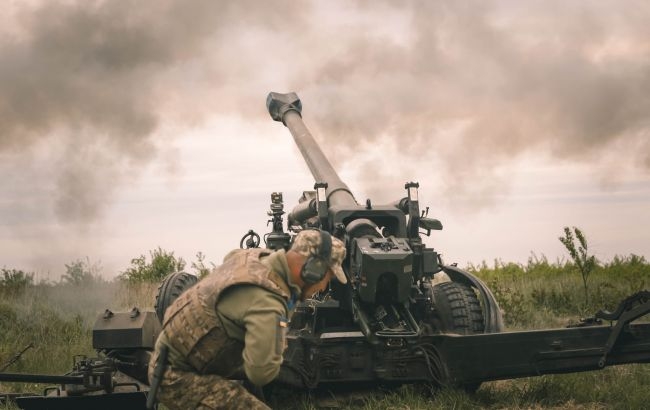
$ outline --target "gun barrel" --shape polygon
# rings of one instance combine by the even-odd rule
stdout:
[[[296,143],[316,182],[327,182],[328,186],[327,190],[328,200],[331,205],[358,205],[348,187],[340,178],[303,122],[301,115],[302,108],[301,101],[295,93],[284,94],[271,92],[267,98],[267,109],[274,120],[283,122],[290,131]]]

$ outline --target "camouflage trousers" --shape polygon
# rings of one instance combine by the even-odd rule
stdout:
[[[191,372],[181,371],[168,367],[164,373],[157,394],[157,400],[170,410],[184,410],[189,409],[212,410],[221,409],[246,410],[250,409],[257,410],[269,410],[271,409],[253,395],[240,383],[217,375],[209,374],[203,375]],[[149,366],[149,378],[151,379],[154,364],[158,355],[155,351]]]

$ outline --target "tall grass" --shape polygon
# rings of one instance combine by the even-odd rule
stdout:
[[[71,283],[45,284],[31,285],[18,292],[0,287],[0,368],[10,361],[19,352],[30,344],[34,346],[25,351],[5,372],[22,373],[62,374],[72,369],[73,355],[93,356],[91,331],[95,321],[107,308],[116,311],[130,310],[133,306],[152,309],[154,302],[157,285],[149,283],[140,284],[133,286],[123,281],[109,282],[100,281],[76,285]],[[0,383],[0,392],[30,391],[39,392],[43,385],[7,383]]]
[[[511,329],[525,329],[554,326],[565,326],[569,320],[587,316],[592,316],[600,309],[614,309],[622,299],[636,292],[650,287],[650,265],[642,256],[632,255],[623,257],[617,256],[612,261],[596,266],[591,274],[588,288],[589,296],[587,304],[582,294],[583,280],[577,268],[572,262],[558,261],[550,263],[545,256],[539,257],[533,254],[526,264],[506,263],[496,259],[491,266],[484,262],[478,265],[469,265],[468,270],[487,282],[501,306],[507,327]]]

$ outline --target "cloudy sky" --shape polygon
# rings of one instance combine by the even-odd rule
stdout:
[[[251,228],[265,233],[270,192],[282,191],[289,210],[302,192],[314,184],[286,128],[270,119],[264,104],[268,91],[297,92],[303,101],[305,121],[359,201],[388,202],[404,196],[404,182],[420,181],[421,201],[446,227],[427,240],[448,262],[525,261],[532,253],[554,259],[566,257],[557,238],[566,224],[583,228],[594,252],[602,260],[633,253],[650,257],[650,39],[650,5],[644,1],[587,1],[567,3],[562,1],[471,1],[447,2],[423,1],[258,1],[159,0],[70,1],[9,1],[0,8],[0,267],[26,269],[43,278],[57,278],[69,261],[87,257],[102,264],[108,278],[128,267],[130,259],[160,246],[190,261],[199,250],[216,263]]]

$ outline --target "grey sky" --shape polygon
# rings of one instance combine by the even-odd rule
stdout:
[[[305,120],[357,197],[389,202],[401,196],[404,181],[419,180],[423,198],[446,227],[430,242],[452,261],[526,260],[531,250],[554,258],[563,255],[557,238],[564,225],[580,225],[602,259],[631,252],[647,255],[650,152],[650,75],[650,6],[645,2],[561,2],[401,2],[309,2],[125,1],[5,3],[0,52],[0,190],[0,265],[56,274],[73,258],[101,259],[110,276],[125,267],[131,258],[159,245],[190,258],[200,250],[216,263],[249,227],[264,228],[270,191],[284,191],[288,208],[313,183],[286,130],[268,118],[263,104],[268,91],[297,91],[305,104]]]

